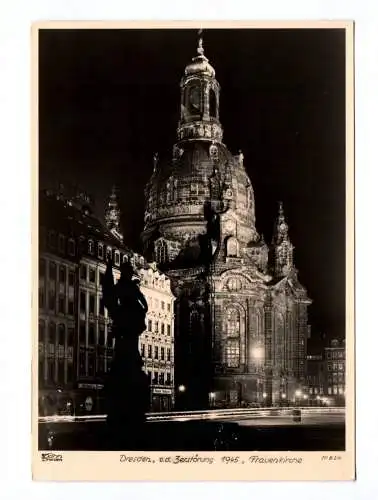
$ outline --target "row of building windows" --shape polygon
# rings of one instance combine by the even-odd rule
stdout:
[[[171,334],[171,326],[172,325],[163,323],[164,322],[155,321],[153,326],[153,321],[150,319],[148,319],[147,326],[147,331],[152,333],[170,336]]]
[[[75,256],[76,250],[76,244],[74,239],[69,237],[68,241],[65,236],[61,234],[58,235],[55,231],[49,231],[48,238],[48,245],[50,249],[54,251],[58,250],[58,253],[65,254],[67,250],[68,255]],[[44,237],[43,233],[41,237]]]
[[[310,395],[314,394],[315,395],[319,394],[320,395],[324,393],[323,388],[324,387],[309,387],[309,393]]]
[[[338,363],[332,362],[334,363],[328,363],[327,367],[328,369],[328,371],[344,371],[345,368],[343,363]]]
[[[343,395],[344,393],[344,386],[339,385],[339,386],[328,387],[328,394],[331,395]]]
[[[171,361],[171,348],[160,347],[160,351],[158,346],[154,346],[154,355],[152,357],[152,348],[153,346],[151,344],[147,344],[147,345],[142,343],[141,346],[141,354],[142,358],[146,358],[150,359]],[[160,352],[160,357],[159,358],[159,354]]]
[[[49,359],[45,360],[41,357],[39,360],[39,382],[46,381],[50,383],[60,384],[71,383],[74,381],[74,371],[72,362],[65,363],[65,360],[61,359],[57,360],[57,364],[54,359]],[[45,368],[45,362],[47,366],[47,371]]]
[[[39,287],[39,307],[43,309],[47,307],[50,311],[54,312],[56,311],[61,314],[67,314],[73,316],[75,311],[74,302],[73,297],[69,297],[67,302],[66,299],[66,295],[61,293],[57,295],[55,289],[49,289],[47,297],[47,305],[46,302],[46,293],[44,287]]]
[[[150,386],[151,385],[171,385],[172,381],[171,374],[170,372],[165,373],[163,372],[155,372],[147,371],[146,373],[149,379]]]
[[[48,267],[48,274],[50,280],[56,282],[57,278],[60,283],[66,283],[67,275],[67,266],[63,265],[57,265],[56,262],[50,261]],[[46,260],[42,258],[39,261],[39,278],[46,278],[47,269]],[[75,276],[74,271],[70,270],[68,272],[68,286],[74,286]]]
[[[345,377],[344,373],[338,372],[339,373],[334,373],[332,377],[332,375],[328,377],[328,383],[331,384],[339,382],[344,382],[345,378]]]
[[[155,311],[159,309],[159,306],[160,306],[160,309],[163,311],[171,312],[171,303],[163,301],[160,301],[160,304],[158,299],[153,299],[147,296],[146,297],[146,298],[149,308],[154,309]]]
[[[74,342],[74,328],[69,326],[66,330],[66,324],[59,324],[57,325],[53,322],[49,322],[47,330],[45,324],[42,320],[39,324],[39,342],[44,343],[56,344],[65,346],[67,341],[67,347],[72,347]],[[67,330],[67,335],[65,334]]]
[[[327,359],[344,359],[345,357],[345,351],[343,350],[334,350],[330,351],[327,351],[326,355]]]

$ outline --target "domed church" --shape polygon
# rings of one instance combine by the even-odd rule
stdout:
[[[285,404],[295,400],[295,390],[304,390],[306,346],[309,329],[306,310],[311,302],[304,287],[299,283],[293,261],[293,247],[289,235],[289,229],[281,203],[275,223],[272,243],[269,247],[256,228],[254,190],[244,166],[243,154],[232,155],[223,142],[223,129],[219,120],[220,88],[213,68],[204,54],[203,43],[200,37],[196,56],[186,68],[181,83],[181,108],[176,141],[169,161],[162,161],[155,153],[152,176],[145,190],[145,224],[142,238],[146,257],[157,262],[161,270],[169,276],[176,297],[175,324],[176,338],[175,353],[177,408],[196,409],[221,406],[235,407],[255,403],[268,405]]]

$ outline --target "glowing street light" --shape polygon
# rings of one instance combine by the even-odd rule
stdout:
[[[186,388],[184,385],[180,385],[178,388],[179,392],[185,392]]]
[[[214,392],[210,392],[209,395],[210,399],[214,399],[215,397],[215,393]]]
[[[286,399],[286,393],[282,393],[281,397],[283,398],[281,399]]]
[[[308,399],[308,395],[306,394],[304,394],[303,397],[306,401]]]
[[[302,391],[299,389],[298,388],[295,392],[295,396],[299,398],[300,397],[302,396]]]
[[[263,398],[266,399],[267,398],[267,394],[265,391],[263,394]]]
[[[262,360],[264,357],[264,348],[260,346],[256,345],[258,346],[254,346],[251,351],[252,355],[252,357],[256,360]]]

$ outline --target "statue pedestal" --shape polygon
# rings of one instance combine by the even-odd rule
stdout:
[[[110,438],[114,444],[122,444],[127,445],[136,442],[145,422],[145,415],[149,408],[150,401],[149,388],[149,381],[147,376],[142,369],[142,361],[138,349],[138,337],[122,338],[116,340],[115,353],[111,368],[105,388],[106,393],[107,421],[108,433]]]

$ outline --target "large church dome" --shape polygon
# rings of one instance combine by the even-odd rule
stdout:
[[[244,166],[242,153],[233,156],[222,141],[223,131],[219,118],[219,101],[220,87],[215,77],[215,71],[203,53],[202,43],[200,39],[198,51],[199,55],[186,67],[184,76],[181,81],[181,112],[177,130],[177,141],[174,145],[171,158],[161,160],[155,155],[153,173],[146,189],[145,227],[143,237],[146,249],[159,238],[166,239],[172,250],[170,256],[175,257],[186,245],[191,244],[206,231],[206,220],[204,214],[206,204],[211,203],[221,217],[224,237],[236,237],[242,247],[258,239],[255,227],[255,206],[253,188]]]

